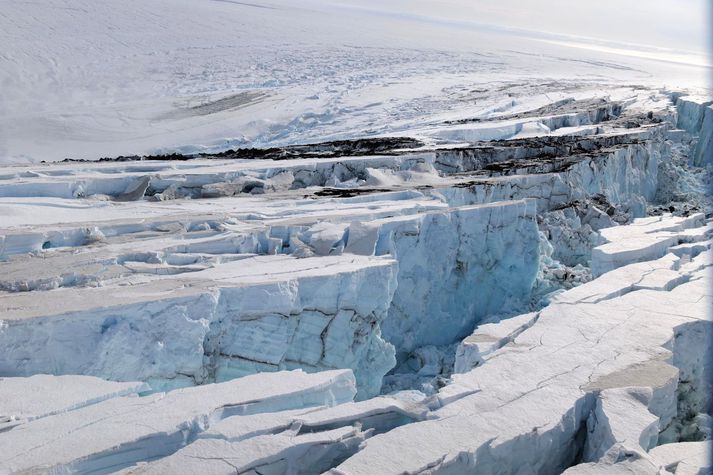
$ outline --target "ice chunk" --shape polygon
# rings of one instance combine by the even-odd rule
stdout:
[[[478,326],[474,332],[463,340],[457,348],[454,371],[456,373],[464,373],[484,363],[489,355],[514,340],[517,336],[535,323],[539,317],[538,312],[524,314],[490,323],[485,323]]]
[[[290,429],[280,433],[255,437],[239,443],[218,439],[199,439],[174,454],[159,461],[124,472],[126,474],[187,474],[204,473],[232,475],[238,473],[252,474],[279,473],[319,473],[332,466],[334,462],[356,451],[365,436],[357,427],[345,427],[333,430],[299,435]]]
[[[603,390],[599,395],[594,409],[587,422],[588,430],[583,456],[584,461],[616,462],[626,457],[628,453],[636,453],[643,454],[656,445],[659,429],[659,419],[650,412],[647,408],[651,394],[648,388],[642,390],[617,388]]]
[[[701,442],[686,442],[667,444],[653,448],[650,452],[651,458],[662,467],[669,472],[673,472],[678,475],[684,475],[704,473],[710,472],[713,462],[711,458],[711,453],[713,449],[713,444],[710,440]]]
[[[669,248],[676,246],[682,243],[707,240],[711,232],[711,226],[700,227],[705,218],[703,214],[698,213],[687,217],[676,217],[669,215],[657,216],[635,220],[631,226],[606,228],[599,233],[609,242],[593,249],[591,266],[593,275],[597,276],[626,264],[656,259],[665,255]]]
[[[0,457],[0,472],[53,471],[70,472],[115,471],[137,463],[172,454],[217,422],[235,415],[260,413],[317,406],[340,404],[351,401],[356,392],[355,381],[350,370],[327,371],[316,374],[308,374],[298,371],[253,375],[225,383],[200,386],[142,397],[119,397],[73,411],[32,421],[0,434],[0,445],[4,448]]]
[[[466,335],[485,316],[526,299],[532,287],[539,264],[538,252],[539,236],[535,216],[535,207],[533,201],[517,201],[459,208],[444,212],[434,212],[411,218],[395,218],[382,221],[377,254],[391,254],[398,262],[398,284],[389,314],[383,326],[383,335],[401,351],[410,351],[419,346],[449,344]]]

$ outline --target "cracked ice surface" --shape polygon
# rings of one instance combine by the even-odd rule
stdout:
[[[706,251],[682,259],[672,255],[648,265],[632,264],[562,294],[540,312],[534,324],[531,315],[523,316],[523,322],[512,326],[512,336],[501,347],[489,351],[483,364],[462,374],[453,375],[453,382],[437,394],[444,407],[433,412],[433,419],[404,426],[366,441],[365,448],[333,471],[340,474],[379,473],[461,473],[472,470],[485,473],[516,473],[523,470],[552,473],[568,468],[581,449],[576,440],[585,440],[584,461],[606,465],[609,470],[621,470],[622,466],[611,467],[624,460],[617,452],[637,451],[643,458],[677,413],[678,380],[692,380],[703,400],[694,401],[700,411],[706,409],[711,389],[704,375],[708,353],[685,342],[701,333],[711,335],[713,324],[710,319],[711,293],[710,269],[713,255],[708,240]],[[490,345],[496,336],[488,338],[480,329],[470,341]],[[638,284],[662,271],[657,285]],[[675,228],[679,220],[666,216],[661,222]],[[629,393],[620,388],[638,388]],[[650,465],[655,471],[660,463]]]
[[[678,381],[682,374],[697,387],[699,395],[711,394],[698,368],[701,356],[689,340],[699,331],[709,332],[711,241],[705,241],[706,251],[667,255],[655,261],[629,264],[560,295],[534,319],[532,313],[513,319],[513,324],[496,332],[500,342],[479,367],[458,376],[432,399],[404,394],[351,403],[357,389],[348,371],[306,375],[300,372],[260,374],[224,383],[137,398],[120,397],[18,426],[0,436],[7,448],[1,467],[10,471],[53,466],[59,471],[124,470],[128,473],[191,473],[203,469],[215,473],[251,473],[327,470],[341,462],[334,473],[460,472],[469,469],[515,473],[525,465],[553,471],[565,469],[579,450],[585,463],[569,470],[573,473],[618,473],[634,466],[641,473],[657,473],[658,467],[673,467],[681,472],[708,464],[703,443],[681,443],[654,448],[660,431],[677,417]],[[36,445],[55,433],[64,435],[53,443]],[[113,435],[96,439],[96,431]],[[102,420],[85,428],[86,420]],[[616,454],[638,453],[634,459]],[[703,409],[706,400],[692,401]],[[516,449],[523,459],[510,457]],[[672,226],[678,220],[664,217]]]
[[[652,217],[636,220],[631,227],[613,227],[602,230],[601,234],[607,243],[592,249],[592,274],[599,275],[616,268],[625,263],[642,260],[646,261],[661,257],[666,253],[668,249],[675,245],[706,240],[713,230],[710,226],[695,226],[702,223],[705,217],[703,213],[699,213],[683,218]]]
[[[217,155],[9,166],[0,176],[0,376],[6,377],[7,409],[24,423],[0,428],[0,472],[259,473],[511,473],[576,471],[691,470],[706,466],[696,457],[706,447],[686,445],[704,437],[711,387],[706,379],[710,305],[711,223],[702,207],[658,204],[657,216],[646,216],[661,193],[659,175],[678,152],[695,167],[710,127],[703,102],[647,87],[573,87],[557,83],[531,88],[506,84],[515,98],[481,112],[413,127],[417,139],[391,137],[229,152]],[[16,405],[41,380],[44,387],[57,387],[55,402],[36,393],[23,408]],[[663,442],[681,451],[671,454],[655,446]]]
[[[224,383],[177,390],[169,393],[158,393],[144,397],[119,397],[51,417],[35,420],[1,433],[3,451],[0,467],[6,472],[51,471],[58,473],[115,471],[139,462],[169,455],[195,439],[196,435],[206,430],[219,421],[228,417],[344,403],[354,398],[356,390],[353,376],[349,370],[327,371],[311,375],[297,371],[255,375]]]
[[[126,472],[139,474],[164,473],[188,473],[207,470],[211,473],[254,473],[317,473],[330,468],[338,461],[358,451],[360,443],[368,437],[401,424],[425,418],[428,408],[424,401],[404,400],[381,397],[357,403],[348,403],[326,408],[272,413],[268,416],[244,416],[232,417],[220,422],[199,436],[198,440],[170,456],[145,466],[141,466]]]
[[[54,376],[38,374],[27,378],[0,378],[0,431],[7,430],[13,426],[37,419],[67,412],[100,402],[107,399],[138,393],[149,389],[145,383],[129,382],[122,383],[103,380],[95,377],[78,375]]]

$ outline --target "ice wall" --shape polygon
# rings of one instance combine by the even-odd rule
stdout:
[[[520,305],[527,301],[539,264],[538,247],[539,239],[534,202],[529,200],[459,208],[448,212],[431,213],[412,219],[392,219],[379,222],[380,234],[376,249],[377,254],[390,254],[399,262],[398,285],[386,320],[383,325],[383,335],[401,351],[410,351],[421,346],[453,343],[468,334],[479,320],[489,314]]]
[[[677,124],[678,128],[682,129],[691,134],[697,136],[697,141],[692,149],[692,153],[690,157],[691,163],[696,166],[703,166],[713,161],[713,101],[706,97],[692,96],[685,96],[677,99],[676,104],[678,117]]]

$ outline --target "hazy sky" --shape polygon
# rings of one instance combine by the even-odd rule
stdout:
[[[450,21],[482,23],[552,33],[596,38],[597,40],[642,44],[662,48],[700,52],[707,51],[710,44],[711,17],[709,10],[712,0],[484,0],[381,0],[338,0],[339,3],[370,5],[379,10],[389,10],[410,15],[421,15]]]

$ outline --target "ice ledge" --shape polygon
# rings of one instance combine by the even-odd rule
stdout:
[[[119,397],[76,410],[32,421],[0,434],[0,473],[31,473],[77,473],[114,472],[141,462],[169,455],[191,442],[201,433],[220,421],[235,416],[335,405],[352,401],[356,391],[355,380],[350,370],[328,371],[310,375],[296,369],[296,371],[254,375],[224,383],[194,387],[142,397]]]
[[[608,242],[593,249],[591,266],[593,275],[598,276],[629,263],[653,260],[664,256],[670,248],[685,243],[691,243],[708,240],[713,232],[713,224],[702,225],[706,222],[705,214],[697,213],[687,217],[675,217],[670,215],[656,216],[637,219],[629,226],[606,228],[600,231],[601,236]]]
[[[145,383],[137,382],[113,382],[94,377],[77,375],[55,376],[39,374],[24,378],[5,377],[0,379],[0,432],[10,429],[20,424],[43,418],[60,414],[78,409],[110,399],[139,393],[150,389]]]

